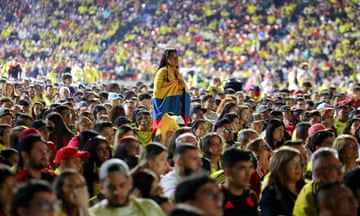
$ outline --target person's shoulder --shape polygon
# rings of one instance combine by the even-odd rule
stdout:
[[[132,203],[133,201],[133,206],[135,206],[142,209],[147,211],[149,215],[153,215],[155,214],[161,216],[159,215],[164,215],[164,214],[160,207],[156,202],[151,199],[139,198],[132,197],[131,200]]]
[[[102,213],[106,211],[107,202],[106,198],[105,200],[103,200],[97,203],[89,209],[90,212],[96,215],[100,215]]]

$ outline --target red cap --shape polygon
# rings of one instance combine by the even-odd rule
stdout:
[[[57,164],[60,164],[60,160],[61,161],[68,158],[74,158],[78,157],[82,160],[88,160],[90,156],[89,152],[85,151],[78,151],[78,149],[72,147],[66,146],[60,149],[59,149],[55,156],[54,162]]]
[[[309,128],[308,133],[308,137],[312,137],[315,133],[319,131],[326,130],[326,128],[323,124],[319,123],[317,123],[313,125]]]
[[[327,108],[323,111],[322,116],[323,119],[327,114],[332,113],[334,109],[332,108]]]
[[[26,136],[30,134],[35,134],[40,135],[40,131],[34,128],[27,128],[23,130],[19,133],[18,137],[18,141],[19,141]]]
[[[125,143],[131,141],[135,141],[139,143],[140,143],[138,139],[136,137],[129,135],[130,136],[125,136],[121,138],[118,142],[119,143]]]

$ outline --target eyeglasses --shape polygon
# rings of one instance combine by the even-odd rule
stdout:
[[[355,150],[359,149],[358,148],[358,145],[353,143],[348,145],[350,149]]]
[[[235,133],[236,132],[235,129],[232,128],[230,129],[223,128],[223,131],[226,133]]]
[[[55,202],[57,201],[51,201],[43,200],[45,201],[41,201],[39,204],[39,208],[40,206],[41,210],[49,212],[54,210],[57,203]]]
[[[204,190],[203,193],[206,197],[208,199],[216,201],[221,201],[222,203],[223,199],[223,195],[222,193],[218,191],[208,190]]]

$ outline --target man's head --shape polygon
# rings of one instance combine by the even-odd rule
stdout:
[[[244,129],[240,131],[239,130],[238,136],[238,140],[240,143],[242,148],[245,149],[245,148],[249,142],[257,138],[258,136],[258,132],[252,129]]]
[[[50,185],[46,182],[38,180],[31,180],[23,184],[17,189],[11,198],[10,215],[15,216],[27,216],[35,214],[39,216],[55,216],[55,206],[56,198],[54,193]]]
[[[19,141],[18,145],[20,156],[20,166],[23,166],[23,168],[36,170],[39,171],[47,167],[49,163],[49,149],[45,140],[43,140],[41,136],[37,134],[29,134],[31,135],[27,135]]]
[[[13,115],[10,109],[6,108],[2,108],[4,107],[0,108],[0,124],[7,124],[12,125],[13,121]]]
[[[151,114],[149,111],[145,110],[142,110],[137,113],[135,119],[136,117],[136,124],[140,131],[147,131],[151,130],[151,125],[152,121]]]
[[[234,135],[235,131],[230,120],[226,118],[223,118],[216,122],[215,127],[215,132],[217,133],[224,138],[226,142],[233,142],[234,140]]]
[[[55,156],[54,160],[56,164],[60,166],[61,170],[70,169],[74,169],[79,171],[81,167],[81,161],[88,160],[90,156],[89,152],[85,151],[79,151],[75,148],[67,146],[65,146],[58,150]]]
[[[99,173],[100,185],[101,191],[103,195],[107,198],[110,206],[115,207],[119,207],[128,205],[129,201],[129,193],[132,187],[132,182],[130,176],[129,168],[127,164],[122,160],[114,158],[106,161],[101,165]]]
[[[219,216],[223,215],[222,203],[223,199],[222,195],[217,186],[214,180],[205,175],[197,175],[189,177],[179,184],[176,189],[174,198],[176,204],[185,204],[190,205],[202,211],[203,215],[212,216]]]
[[[245,188],[249,187],[251,174],[252,174],[256,165],[255,159],[250,151],[246,151],[240,150],[236,148],[228,148],[224,153],[222,159],[225,177],[225,182],[237,188]]]
[[[144,94],[140,94],[138,98],[139,100],[139,104],[144,106],[149,110],[151,110],[152,106],[151,102],[152,96],[148,93],[142,93]]]
[[[106,122],[99,122],[95,124],[94,129],[97,132],[102,136],[105,137],[106,140],[109,145],[112,145],[114,142],[114,134],[115,134],[114,130],[112,126],[112,122],[104,121]]]
[[[201,168],[202,164],[202,162],[199,155],[199,150],[196,146],[188,144],[184,144],[176,147],[174,153],[175,168],[176,168],[179,175],[182,176],[188,176],[193,173],[199,172]]]
[[[358,204],[356,199],[349,188],[343,184],[336,182],[330,182],[320,186],[318,191],[316,195],[316,200],[318,205],[319,211],[319,215],[340,216],[357,216]]]
[[[342,166],[342,165],[338,158],[338,154],[335,150],[330,148],[324,147],[325,148],[321,148],[314,152],[311,159],[313,168],[312,169],[313,180],[314,182],[319,184],[331,182],[336,181],[341,181],[343,177]]]
[[[349,106],[345,105],[340,105],[335,108],[336,113],[336,117],[339,121],[343,122],[347,122],[349,118],[350,108]]]

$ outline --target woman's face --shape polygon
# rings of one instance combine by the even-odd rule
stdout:
[[[259,165],[264,168],[266,169],[264,170],[269,170],[270,168],[270,160],[272,153],[271,148],[268,146],[263,142],[259,144],[258,156],[259,160]]]
[[[273,132],[273,140],[276,142],[281,142],[283,140],[284,136],[284,126],[280,126],[276,128],[275,129]]]
[[[7,97],[11,96],[12,98],[14,90],[14,89],[12,85],[8,84],[7,86],[6,84],[6,95]]]
[[[239,111],[239,110],[238,106],[233,106],[229,109],[228,113],[234,112],[232,113],[238,113]]]
[[[286,172],[287,182],[296,182],[300,180],[302,178],[303,164],[299,155],[296,156],[286,164]]]
[[[359,129],[360,125],[360,120],[355,120],[352,124],[350,130],[351,135],[354,136],[355,136],[357,130]]]
[[[199,127],[195,129],[194,133],[196,137],[201,138],[207,134],[208,132],[208,127],[207,123],[202,123],[198,126]]]
[[[223,149],[223,145],[222,141],[219,137],[215,136],[211,138],[210,142],[211,142],[209,147],[209,151],[212,157],[220,157],[222,155]]]
[[[103,141],[99,141],[101,142],[97,145],[96,149],[96,153],[98,158],[101,163],[102,163],[109,159],[110,157],[110,151],[107,143]]]
[[[320,145],[316,146],[316,149],[323,148],[321,147],[326,147],[331,148],[334,140],[335,139],[334,136],[333,136],[326,138],[322,143],[321,141]]]
[[[177,52],[173,51],[171,52],[169,52],[168,61],[168,65],[176,67],[177,66],[179,66],[179,62]]]
[[[344,163],[352,161],[352,162],[356,160],[358,158],[358,154],[359,146],[357,143],[350,139],[347,139],[343,148],[340,152],[340,155],[343,161],[342,162]]]
[[[239,118],[234,118],[234,120],[232,122],[232,126],[236,132],[236,133],[241,129],[240,120]]]
[[[36,103],[35,105],[34,103],[33,109],[33,113],[37,116],[38,116],[43,108],[43,105],[38,103]]]
[[[249,113],[250,113],[249,109],[244,109],[243,111],[242,109],[241,115],[242,116],[240,116],[242,121],[245,122],[247,122],[249,117]]]
[[[46,122],[49,126],[51,126],[55,131],[56,128],[55,123],[51,120],[47,119]]]
[[[79,174],[74,174],[69,176],[64,179],[64,183],[62,188],[63,196],[62,201],[66,203],[67,206],[79,207],[79,199],[89,199],[89,196],[85,180],[83,176]]]
[[[158,155],[152,160],[151,159],[148,163],[148,168],[151,170],[159,177],[164,174],[166,170],[167,170],[169,165],[167,160],[168,154],[166,151],[164,151]]]

